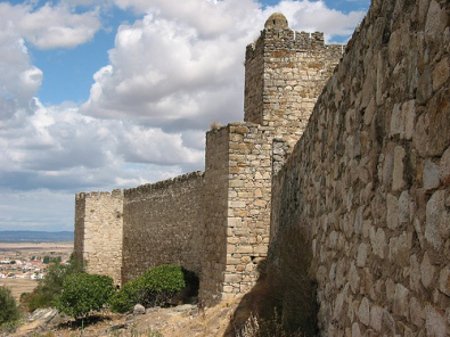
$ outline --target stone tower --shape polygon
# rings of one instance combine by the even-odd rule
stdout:
[[[218,129],[211,130],[206,134],[205,172],[189,174],[166,181],[111,193],[80,193],[76,200],[75,252],[86,264],[88,271],[112,276],[117,283],[125,282],[140,275],[149,268],[165,263],[177,263],[197,273],[200,278],[200,297],[206,303],[214,303],[222,297],[248,292],[256,282],[258,264],[266,258],[269,244],[272,205],[281,203],[272,189],[272,178],[295,142],[300,138],[318,96],[342,54],[342,45],[324,45],[323,34],[291,31],[284,15],[276,13],[270,17],[256,42],[247,47],[245,67],[245,117],[243,122],[232,123]]]
[[[202,270],[201,289],[203,298],[226,296],[247,292],[255,283],[258,276],[257,265],[266,258],[269,241],[272,201],[272,176],[290,150],[292,145],[298,141],[308,120],[318,96],[342,55],[342,45],[325,45],[322,33],[301,33],[291,30],[285,17],[279,13],[274,13],[267,21],[257,41],[247,47],[245,66],[245,113],[244,122],[230,124],[218,130],[213,130],[207,133],[205,175],[205,195],[210,197],[205,198],[205,259]]]
[[[312,109],[318,96],[323,88],[324,82],[331,74],[342,54],[342,45],[325,45],[323,33],[315,33],[297,32],[289,28],[287,20],[282,13],[274,13],[268,19],[260,36],[256,42],[247,46],[245,65],[245,100],[244,104],[245,116],[244,121],[276,128],[273,135],[276,138],[281,138],[288,142],[294,142],[298,140],[309,118]]]

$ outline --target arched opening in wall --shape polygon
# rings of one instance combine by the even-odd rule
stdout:
[[[183,303],[188,303],[192,304],[197,302],[198,300],[199,284],[199,279],[198,275],[194,272],[182,267],[182,268],[184,279],[186,286],[183,290],[181,294],[181,299]]]

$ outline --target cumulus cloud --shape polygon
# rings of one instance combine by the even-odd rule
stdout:
[[[95,75],[89,99],[82,107],[82,113],[103,118],[120,118],[124,116],[136,118],[144,125],[156,125],[166,131],[193,129],[206,129],[212,121],[228,122],[242,119],[244,71],[243,65],[245,46],[257,37],[265,19],[274,11],[286,12],[292,28],[299,30],[324,31],[327,37],[349,34],[363,16],[363,12],[344,13],[328,8],[323,1],[297,1],[285,0],[275,6],[263,8],[254,0],[232,0],[220,1],[190,0],[181,2],[173,0],[114,0],[121,8],[131,8],[138,12],[146,13],[143,18],[130,25],[122,25],[118,30],[114,48],[109,53],[110,64],[99,70]]]
[[[33,108],[34,99],[41,85],[43,77],[42,71],[32,64],[26,43],[30,43],[39,48],[61,48],[74,47],[91,39],[100,26],[100,22],[96,11],[90,11],[80,14],[73,13],[69,7],[61,5],[52,6],[47,4],[39,8],[35,8],[29,4],[12,5],[8,3],[0,3],[0,71],[1,75],[0,80],[0,127],[3,121],[12,117],[18,112],[30,112]]]
[[[203,161],[203,150],[187,147],[184,143],[181,134],[167,134],[157,128],[146,128],[130,123],[114,120],[101,120],[79,114],[76,107],[67,106],[45,107],[38,102],[36,111],[30,116],[24,116],[22,121],[11,121],[7,128],[0,129],[0,142],[5,150],[0,158],[0,164],[2,168],[0,183],[4,187],[20,189],[35,188],[42,186],[51,187],[55,189],[72,189],[83,187],[113,186],[117,181],[138,183],[148,181],[148,176],[143,169],[139,171],[134,168],[128,173],[127,163],[149,163],[154,165],[157,172],[159,166],[174,166],[165,170],[174,173],[182,172],[179,166],[184,164],[200,167]]]
[[[362,12],[344,13],[328,8],[323,1],[302,1],[284,0],[275,6],[262,8],[256,0],[184,0],[70,0],[60,3],[46,4],[42,6],[0,4],[0,150],[0,208],[4,215],[0,220],[0,227],[18,217],[17,225],[41,226],[29,220],[31,216],[41,217],[40,213],[34,211],[22,219],[12,207],[17,200],[10,202],[1,196],[17,190],[26,205],[38,205],[37,198],[56,200],[48,194],[55,193],[68,203],[65,212],[73,207],[71,193],[82,190],[101,190],[132,186],[168,178],[186,172],[203,168],[205,132],[212,122],[226,123],[243,119],[244,68],[243,64],[246,45],[257,38],[266,18],[274,11],[283,11],[287,16],[291,27],[297,30],[324,31],[330,41],[337,35],[349,34],[362,17]],[[125,10],[133,10],[140,18],[130,24],[121,25],[117,31],[114,48],[109,51],[109,62],[94,74],[89,99],[80,106],[71,103],[54,106],[44,106],[36,96],[45,74],[33,64],[26,46],[30,43],[41,49],[56,48],[70,48],[89,41],[100,27],[99,10],[89,6],[110,6],[114,4]],[[74,11],[71,6],[86,6],[86,12]],[[56,225],[56,221],[48,219],[49,223]]]
[[[3,26],[12,27],[18,34],[37,47],[42,49],[59,48],[71,48],[79,45],[91,40],[100,27],[100,21],[98,15],[98,10],[93,10],[79,14],[72,11],[70,7],[63,4],[54,5],[46,4],[40,7],[36,8],[29,4],[20,4],[14,6],[3,2],[0,6],[0,16]]]

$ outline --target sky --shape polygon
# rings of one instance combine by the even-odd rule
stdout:
[[[364,16],[369,6],[369,0],[282,0],[48,0],[8,1],[0,0],[0,230],[74,230],[74,194],[81,191],[106,191],[115,188],[127,188],[172,177],[204,168],[205,132],[213,122],[225,123],[243,120],[244,47],[257,38],[268,16],[274,12],[284,12],[292,29],[300,31],[323,31],[328,43],[345,43]]]

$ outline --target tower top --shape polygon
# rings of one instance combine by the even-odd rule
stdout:
[[[267,20],[265,24],[265,29],[272,29],[281,30],[288,29],[288,22],[286,18],[282,13],[276,12],[271,15]]]

